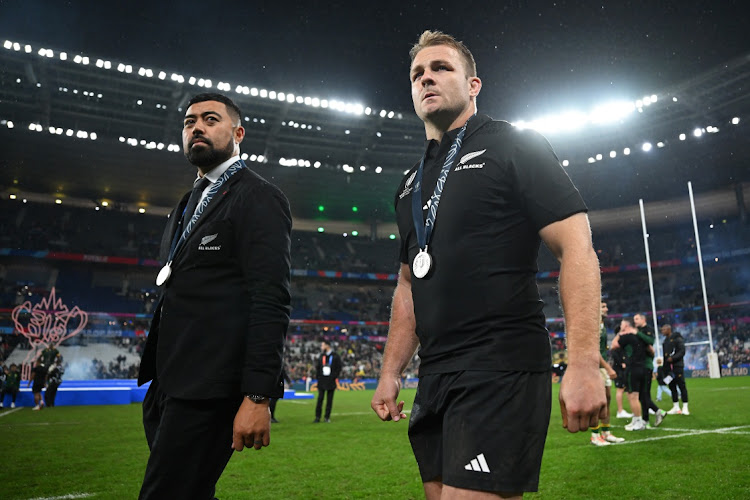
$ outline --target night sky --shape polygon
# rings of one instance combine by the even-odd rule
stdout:
[[[0,38],[45,47],[169,71],[308,96],[359,102],[366,106],[411,111],[408,77],[408,51],[423,29],[441,29],[464,41],[474,53],[484,86],[478,102],[480,110],[503,120],[531,119],[543,114],[571,108],[585,110],[606,99],[634,99],[657,92],[750,51],[750,42],[740,1],[662,1],[586,2],[578,1],[438,2],[221,2],[197,1],[65,2],[49,0],[0,1]]]

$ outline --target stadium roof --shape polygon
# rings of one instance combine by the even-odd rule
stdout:
[[[162,36],[155,38],[155,18],[144,15],[138,20],[123,12],[117,29],[122,43],[114,45],[101,29],[117,14],[78,13],[74,23],[99,22],[98,36],[66,33],[51,23],[43,34],[30,28],[19,38],[0,38],[0,139],[5,146],[0,165],[0,185],[9,190],[124,203],[167,208],[183,193],[195,174],[179,152],[181,110],[191,95],[222,84],[244,111],[247,135],[242,147],[250,166],[285,189],[297,219],[375,220],[391,221],[394,190],[402,174],[421,155],[423,128],[412,112],[404,82],[383,68],[380,51],[400,61],[424,23],[410,20],[393,33],[400,56],[374,36],[378,25],[351,18],[362,33],[327,35],[319,15],[309,14],[305,19],[321,23],[314,29],[303,23],[292,33],[303,16],[292,13],[286,39],[266,39],[261,45],[242,48],[252,62],[255,51],[268,50],[275,60],[276,71],[226,71],[225,57],[213,56],[226,42],[222,39],[206,40],[176,26],[185,13],[175,12],[176,20],[160,23]],[[659,52],[641,60],[642,73],[627,98],[638,103],[627,117],[605,125],[590,124],[578,133],[545,132],[590,206],[596,210],[635,205],[639,197],[662,200],[685,195],[685,182],[690,179],[699,193],[750,180],[746,164],[750,154],[745,138],[750,117],[750,54],[746,45],[702,47],[700,38],[733,23],[725,9],[710,13],[697,11],[682,20],[704,25],[688,42],[671,29],[647,19],[634,32],[648,31],[666,47],[683,42],[679,64]],[[522,9],[504,8],[502,16],[488,16],[507,29],[500,63],[492,65],[491,39],[429,19],[468,42],[486,76],[479,110],[498,116],[497,107],[517,114],[507,119],[531,121],[546,113],[542,105],[554,102],[550,95],[569,97],[576,81],[585,92],[570,100],[586,111],[599,104],[587,82],[600,80],[588,59],[629,53],[627,48],[618,52],[605,43],[581,46],[574,72],[586,68],[588,73],[551,80],[534,60],[525,67],[509,53],[508,35],[515,30],[504,19],[522,19],[529,28],[539,27],[534,43],[550,40],[541,27],[546,25]],[[355,93],[331,82],[318,51],[335,41],[342,48],[361,49],[369,39],[378,55],[359,55],[381,65],[379,80],[371,83],[362,65],[347,66],[353,57],[347,51],[330,53],[330,59],[343,61],[339,70],[365,80],[361,88],[397,88],[390,100],[377,93]],[[591,26],[604,18],[618,34],[631,14],[613,12],[579,22]],[[550,7],[537,11],[542,16],[571,20],[580,8],[564,6],[556,10]],[[508,95],[519,95],[517,72],[528,73],[527,95],[515,107],[507,105]],[[517,70],[506,78],[516,85],[500,87],[492,73],[505,66]],[[650,43],[621,37],[631,51],[643,52]],[[622,73],[633,62],[600,70],[608,78]],[[556,28],[564,46],[584,39]],[[309,52],[317,57],[300,72],[300,53]],[[19,31],[6,21],[14,16],[3,15],[0,29]],[[540,57],[555,68],[555,49]],[[266,12],[271,26],[279,22],[279,12]],[[489,29],[492,23],[470,16],[481,27]],[[30,2],[15,8],[17,14],[34,5]],[[310,32],[315,34],[307,46],[301,43]],[[71,15],[51,9],[64,20]],[[253,26],[265,34],[271,27]],[[192,80],[191,67],[200,67]],[[176,55],[187,49],[189,58]],[[550,113],[566,109],[559,104]],[[41,25],[48,12],[41,10]],[[542,92],[539,81],[549,84]],[[658,82],[659,88],[644,88]]]

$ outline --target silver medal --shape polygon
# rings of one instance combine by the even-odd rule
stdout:
[[[418,254],[415,256],[412,267],[413,271],[413,275],[418,278],[422,278],[427,275],[431,267],[431,262],[432,260],[430,255],[426,250],[420,250]]]
[[[171,275],[171,262],[163,266],[159,272],[156,279],[156,286],[162,286],[168,280]]]

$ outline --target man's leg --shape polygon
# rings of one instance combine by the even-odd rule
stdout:
[[[149,402],[144,401],[144,427],[151,450],[139,498],[144,499],[183,498],[210,499],[214,497],[216,484],[232,454],[232,437],[234,417],[242,398],[189,401],[167,397],[155,390]],[[159,414],[158,423],[155,427],[155,411]]]
[[[332,405],[334,396],[335,389],[330,389],[332,390],[327,391],[326,398],[326,405],[325,418],[327,422],[328,420],[329,422],[332,409]]]
[[[682,408],[682,414],[689,415],[688,404],[688,393],[685,382],[684,372],[684,368],[675,368],[675,379],[674,381],[680,393],[680,397],[683,403]],[[673,400],[676,400],[676,394],[673,398]]]
[[[325,391],[318,387],[318,397],[315,412],[315,418],[314,422],[319,422],[321,417],[323,405]]]

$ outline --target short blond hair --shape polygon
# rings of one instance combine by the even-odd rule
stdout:
[[[422,49],[433,46],[444,45],[454,48],[459,54],[463,58],[467,76],[472,77],[476,77],[477,73],[475,60],[472,54],[463,42],[457,40],[452,36],[439,31],[434,31],[426,30],[420,36],[416,44],[413,45],[409,53],[410,57],[410,65],[412,64],[416,56]]]

